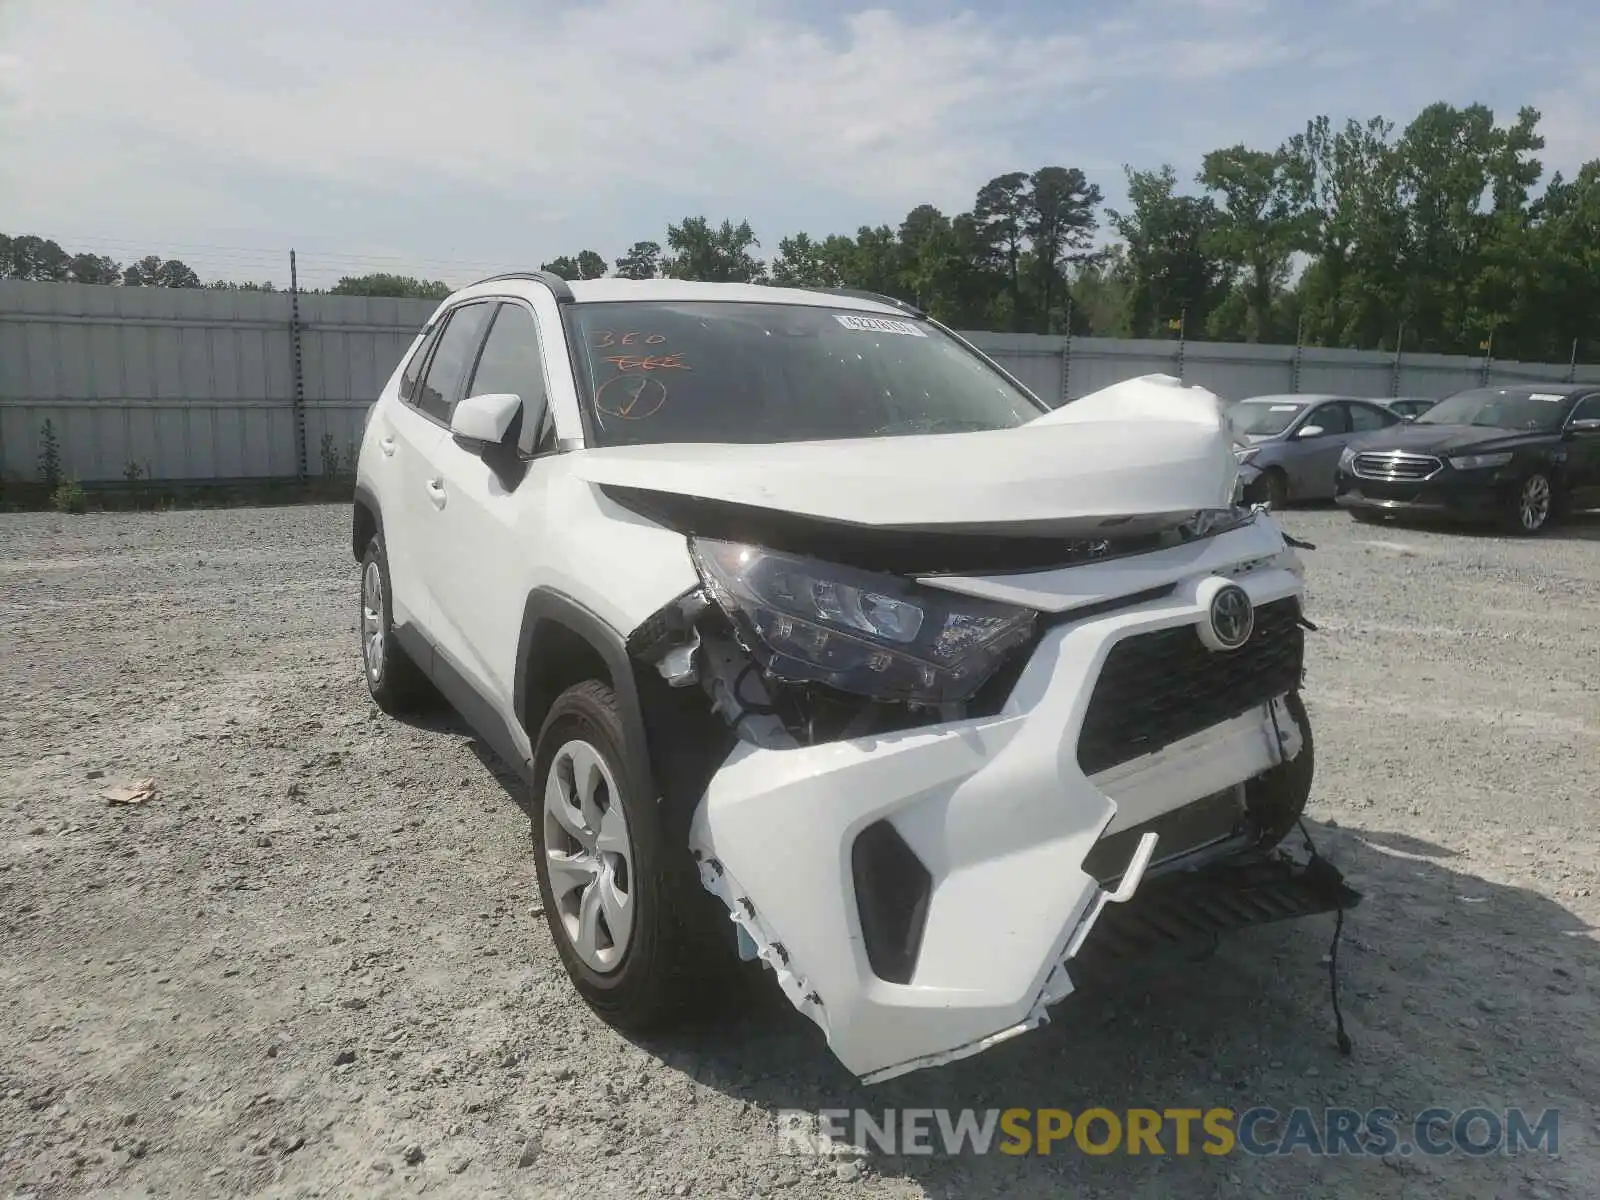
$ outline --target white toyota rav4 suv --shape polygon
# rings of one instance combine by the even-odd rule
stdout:
[[[353,523],[366,680],[377,704],[392,712],[442,693],[481,738],[528,780],[538,888],[556,947],[580,994],[619,1028],[659,1027],[703,995],[715,960],[761,959],[847,1068],[870,1082],[963,1056],[1040,1024],[1047,1010],[1104,965],[1262,921],[1341,909],[1357,898],[1324,860],[1277,849],[1301,816],[1312,780],[1312,735],[1300,697],[1304,640],[1302,565],[1269,513],[1235,505],[1236,462],[1215,396],[1162,377],[1130,381],[1053,410],[963,339],[909,306],[867,293],[657,280],[574,282],[531,271],[483,280],[442,302],[372,408],[361,446]]]

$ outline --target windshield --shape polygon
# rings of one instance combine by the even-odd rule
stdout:
[[[1282,433],[1304,409],[1304,405],[1295,403],[1240,402],[1227,411],[1227,417],[1235,432],[1246,435],[1268,436]]]
[[[763,443],[990,430],[1017,427],[1046,411],[952,338],[925,322],[809,305],[726,302],[607,302],[575,304],[567,310],[576,345],[586,354],[589,382],[580,386],[599,446],[692,442]]]
[[[1476,389],[1458,393],[1439,402],[1417,417],[1413,424],[1468,425],[1513,430],[1554,430],[1561,424],[1566,411],[1567,394],[1525,388],[1503,389]]]

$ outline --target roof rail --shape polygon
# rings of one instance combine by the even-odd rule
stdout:
[[[888,295],[867,290],[850,288],[800,285],[799,290],[807,290],[849,298],[867,300],[887,305],[918,319],[927,319],[926,313],[907,302]]]
[[[575,298],[566,280],[552,272],[540,270],[538,271],[515,271],[498,274],[476,281],[472,286],[506,280],[523,280],[543,283],[551,290],[557,303],[572,303]]]

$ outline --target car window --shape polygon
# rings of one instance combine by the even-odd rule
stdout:
[[[449,315],[415,400],[418,409],[441,423],[448,424],[454,404],[461,391],[462,382],[477,354],[485,323],[493,306],[484,302],[460,306]]]
[[[818,305],[713,301],[584,302],[563,307],[571,343],[582,348],[579,398],[591,421],[596,446],[700,442],[757,444],[944,433],[1015,428],[1047,411],[991,365],[935,326],[915,319]]]
[[[1384,412],[1373,406],[1353,403],[1347,406],[1353,431],[1362,432],[1384,428],[1397,422],[1393,414]]]
[[[415,403],[418,382],[429,353],[437,341],[443,326],[441,322],[428,332],[406,365],[399,386],[399,395],[401,400],[410,404]]]
[[[1581,400],[1572,412],[1570,420],[1574,421],[1586,419],[1600,419],[1600,393],[1588,395]]]
[[[1226,410],[1225,417],[1235,433],[1242,435],[1255,435],[1268,437],[1283,433],[1304,410],[1304,404],[1297,402],[1241,401]]]
[[[1306,426],[1320,426],[1326,434],[1342,434],[1351,432],[1350,421],[1343,403],[1330,403],[1319,406],[1310,414],[1305,423]]]
[[[507,302],[500,305],[484,343],[469,386],[464,394],[468,396],[502,393],[515,394],[522,399],[523,407],[518,419],[517,445],[526,453],[532,451],[547,417],[545,378],[537,324],[533,314],[520,304]]]

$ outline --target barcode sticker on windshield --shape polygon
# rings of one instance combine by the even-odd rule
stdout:
[[[903,335],[926,338],[927,334],[913,323],[884,318],[839,314],[835,319],[844,327],[852,330]]]
[[[1555,394],[1534,392],[1530,394],[1530,399],[1545,401],[1558,402],[1565,398],[1562,394]]]

